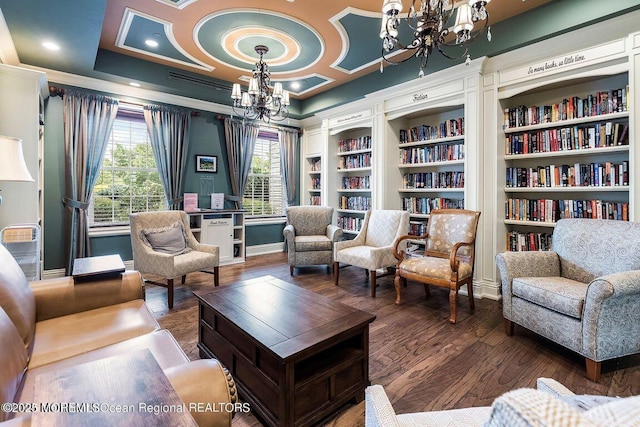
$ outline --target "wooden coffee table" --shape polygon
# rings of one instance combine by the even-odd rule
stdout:
[[[370,384],[368,370],[369,325],[375,316],[337,302],[271,276],[263,277],[223,286],[206,291],[194,292],[199,301],[199,348],[201,357],[216,358],[230,370],[237,384],[240,394],[263,421],[272,426],[304,426],[316,423],[330,414],[350,400],[361,401],[364,397],[364,390]]]

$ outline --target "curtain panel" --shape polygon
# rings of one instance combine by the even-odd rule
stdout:
[[[278,132],[281,154],[281,162],[283,174],[283,179],[285,187],[288,206],[292,206],[295,202],[297,191],[297,168],[299,152],[299,133],[297,129],[291,129],[281,128]]]
[[[179,209],[183,200],[184,186],[184,179],[190,136],[191,112],[169,107],[146,105],[144,109],[144,116],[148,131],[157,168],[167,201],[168,208],[172,210]]]
[[[259,131],[259,126],[253,123],[225,118],[224,121],[225,135],[230,174],[231,188],[233,195],[240,202],[236,202],[238,208],[242,208],[242,198],[247,182],[256,141]]]
[[[90,256],[87,210],[91,199],[94,186],[99,175],[107,145],[118,109],[118,100],[109,97],[67,90],[63,96],[63,117],[65,152],[65,196],[62,201],[65,208],[65,250],[67,261],[66,273],[71,275],[74,259]]]

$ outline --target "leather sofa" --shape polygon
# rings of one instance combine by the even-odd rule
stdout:
[[[169,331],[162,330],[145,303],[142,278],[138,272],[128,271],[116,277],[97,281],[75,283],[72,277],[43,280],[29,283],[16,261],[4,247],[0,244],[0,333],[2,345],[0,352],[0,402],[34,403],[36,377],[40,374],[126,353],[148,349],[154,357],[187,408],[196,407],[195,402],[218,403],[220,407],[233,408],[236,402],[237,394],[233,380],[226,370],[215,360],[190,361]],[[216,411],[190,413],[200,426],[231,426],[232,412]],[[6,412],[4,405],[0,414],[0,425],[31,425],[31,414]]]

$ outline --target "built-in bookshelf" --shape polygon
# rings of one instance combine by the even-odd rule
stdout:
[[[322,205],[322,198],[321,194],[322,186],[322,157],[318,154],[311,155],[306,158],[307,164],[308,178],[307,182],[309,186],[308,191],[308,204],[318,206]]]
[[[629,140],[629,121],[630,113],[628,72],[622,72],[611,75],[605,71],[600,76],[596,71],[588,77],[566,82],[561,86],[548,82],[525,92],[500,100],[503,113],[502,132],[498,135],[499,151],[504,153],[503,203],[505,242],[504,250],[516,251],[529,250],[550,250],[554,224],[561,218],[600,218],[626,221],[630,219],[629,207],[631,162]]]

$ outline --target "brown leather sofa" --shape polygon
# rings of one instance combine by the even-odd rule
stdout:
[[[0,402],[35,403],[35,379],[39,374],[125,353],[148,349],[161,367],[179,396],[189,409],[194,402],[215,403],[222,407],[233,408],[237,394],[233,380],[226,370],[215,360],[190,361],[171,334],[161,328],[144,303],[142,278],[136,271],[128,271],[117,277],[99,281],[75,283],[72,277],[43,280],[29,283],[16,261],[4,247],[0,244]],[[230,426],[233,413],[221,411],[191,412],[199,426]],[[31,425],[31,414],[6,412],[3,405],[0,415],[0,425]]]

